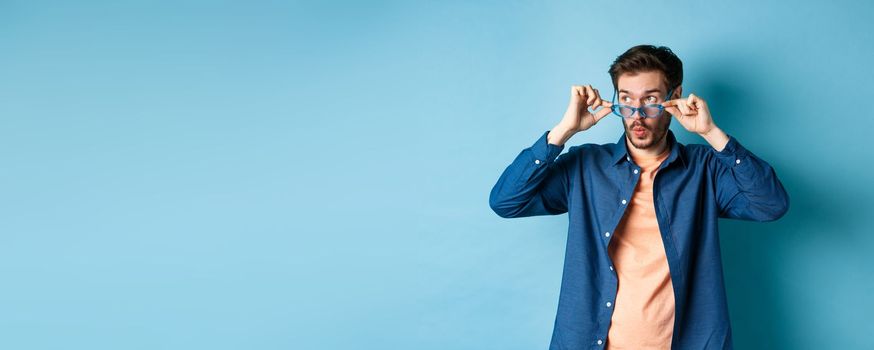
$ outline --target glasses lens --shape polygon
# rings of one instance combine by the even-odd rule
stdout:
[[[630,107],[625,106],[621,106],[617,109],[619,109],[619,113],[622,117],[627,118],[631,117],[634,113],[634,109]]]
[[[655,117],[660,116],[663,110],[663,107],[660,105],[652,104],[654,105],[647,105],[642,108],[642,112],[647,116],[645,117]]]

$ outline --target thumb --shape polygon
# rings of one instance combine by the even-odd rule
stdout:
[[[602,107],[602,108],[594,113],[595,121],[598,122],[612,112],[610,108],[608,107]]]

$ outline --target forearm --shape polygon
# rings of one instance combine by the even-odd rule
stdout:
[[[556,158],[565,147],[561,145],[548,144],[547,138],[548,131],[544,131],[533,145],[522,150],[511,163],[507,166],[490,192],[489,201],[491,208],[500,216],[505,218],[544,215],[556,215],[567,211],[567,197],[568,185],[566,167],[556,163]]]
[[[721,152],[729,141],[729,136],[718,127],[714,126],[709,132],[698,134],[703,138],[718,152]]]
[[[548,143],[559,146],[562,146],[577,132],[567,127],[561,124],[558,124],[548,133],[547,138]]]
[[[716,182],[722,217],[761,221],[768,221],[775,220],[784,215],[788,209],[789,203],[788,194],[770,164],[743,147],[734,137],[730,137],[723,150],[714,152]]]

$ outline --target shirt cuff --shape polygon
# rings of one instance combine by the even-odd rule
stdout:
[[[729,135],[729,140],[721,152],[713,150],[719,160],[725,164],[731,166],[737,166],[745,163],[745,162],[749,156],[749,151],[739,143],[739,141],[733,136]]]
[[[556,145],[548,143],[548,136],[549,130],[546,130],[534,144],[529,148],[534,158],[533,161],[537,165],[548,164],[554,161],[562,151],[566,145]]]

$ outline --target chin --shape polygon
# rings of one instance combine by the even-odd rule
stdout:
[[[631,144],[635,147],[639,149],[644,149],[649,148],[655,145],[654,135],[650,132],[645,138],[639,138],[628,133]]]
[[[630,142],[636,146],[639,144],[643,144],[647,143],[651,141],[653,136],[652,132],[647,133],[647,135],[642,138],[638,137],[634,135],[633,131],[629,130],[627,131],[626,132],[626,137]]]
[[[632,142],[632,143],[636,148],[640,149],[644,149],[652,147],[654,145],[652,142],[642,143],[638,143]]]

